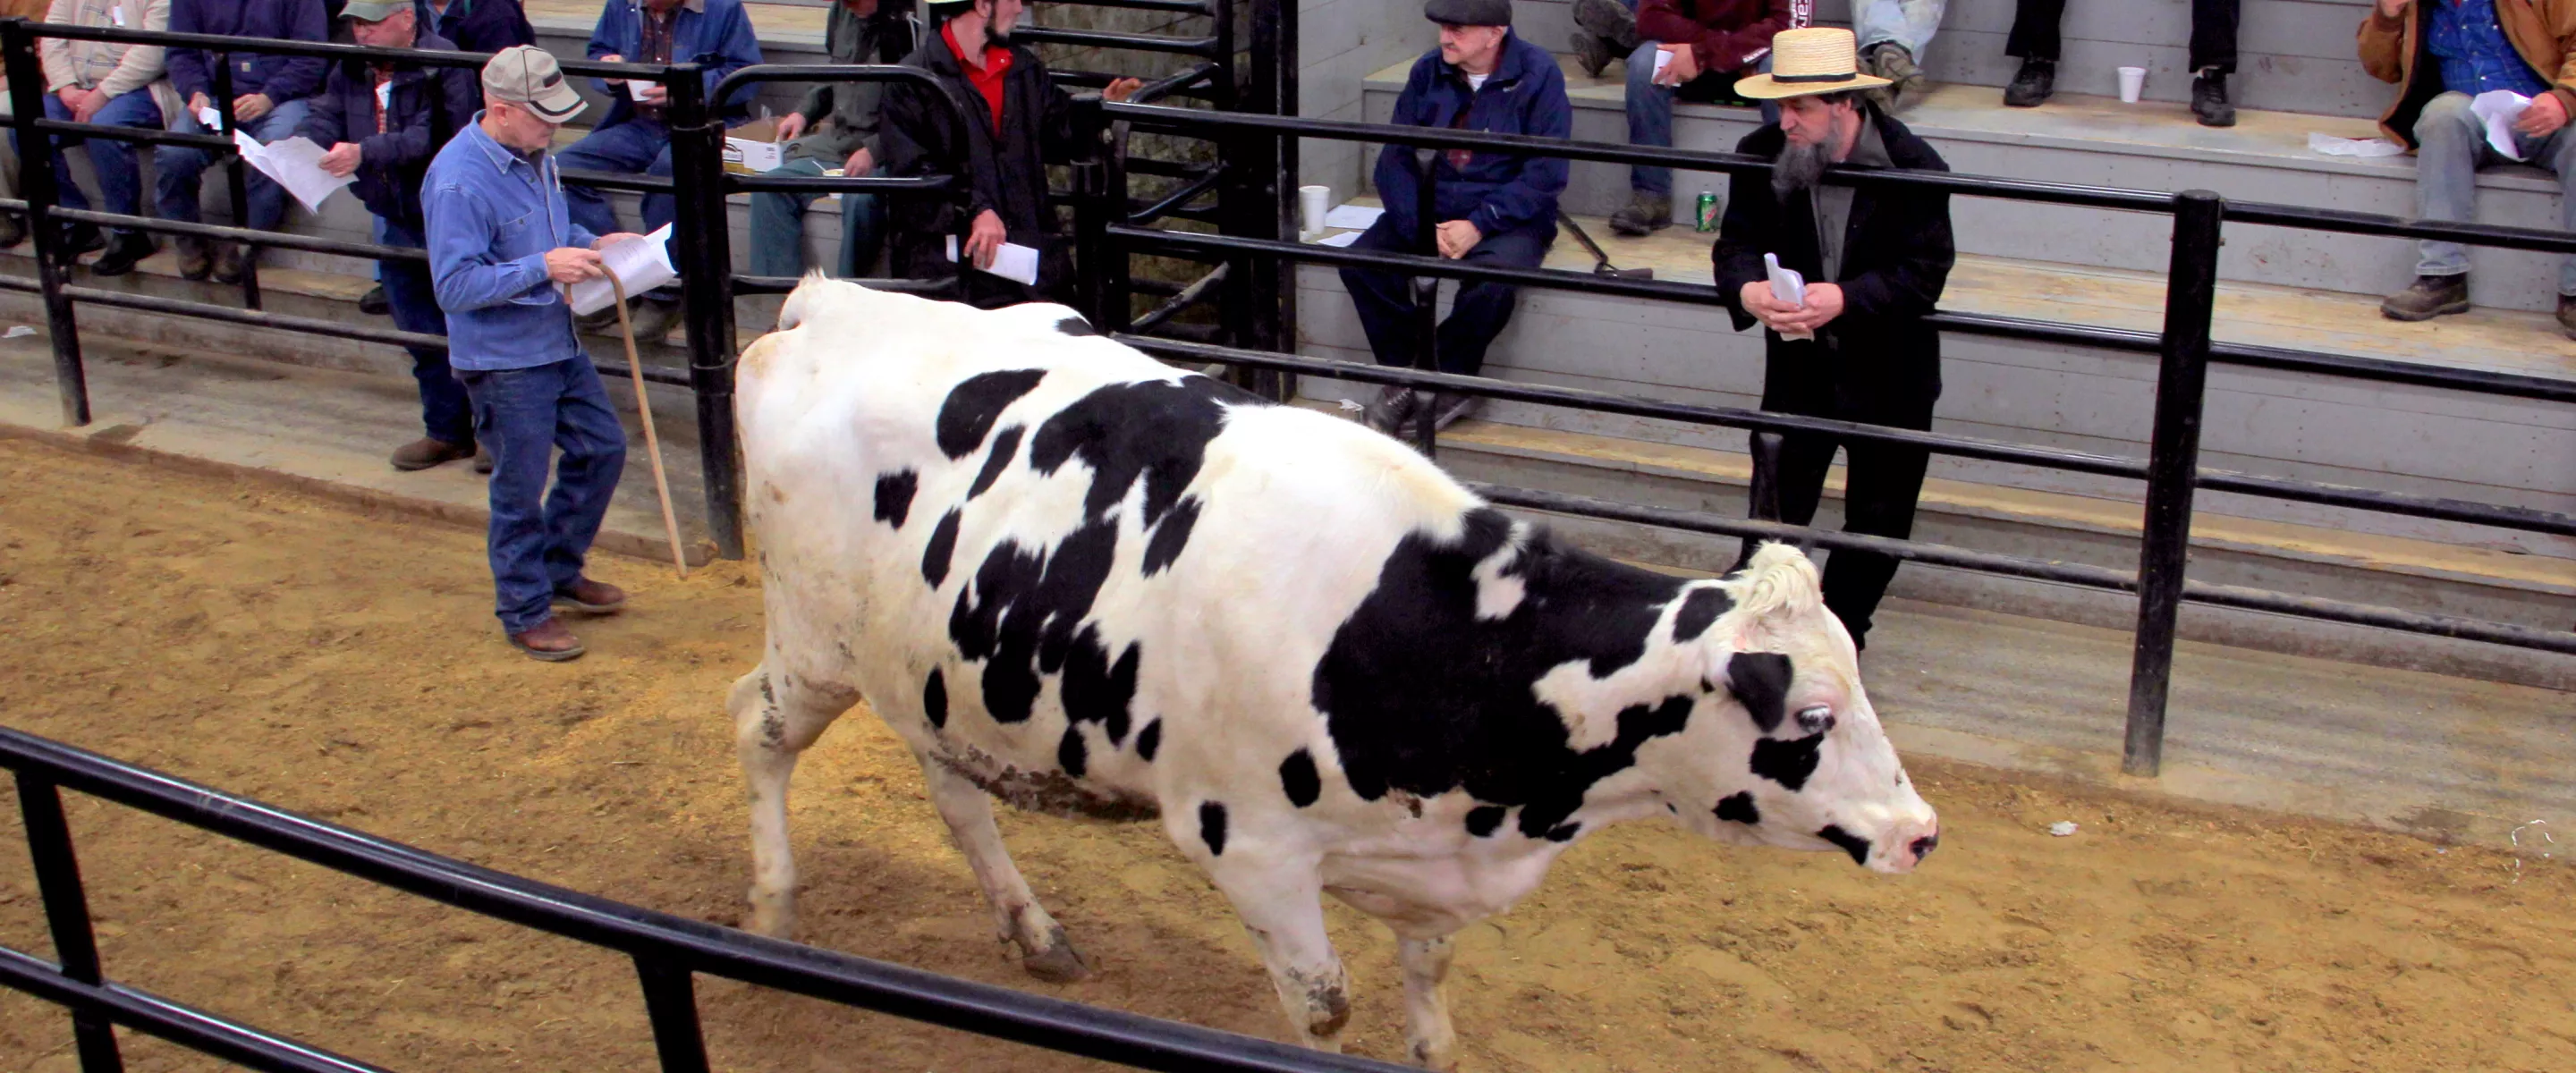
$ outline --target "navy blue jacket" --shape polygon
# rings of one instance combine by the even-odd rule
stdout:
[[[427,0],[418,0],[415,5],[418,24],[421,28],[454,43],[453,47],[463,51],[488,53],[519,45],[534,44],[535,36],[520,0],[451,0],[444,16],[433,16]]]
[[[763,62],[752,24],[740,0],[686,0],[676,13],[671,63],[697,62],[702,65],[703,91],[711,92],[722,78],[743,67]],[[607,0],[587,48],[587,57],[594,60],[616,54],[629,62],[641,62],[641,0]],[[593,87],[613,102],[597,128],[614,127],[636,117],[626,87],[594,78]],[[759,87],[746,84],[721,105],[721,114],[730,120],[748,117],[749,103]]]
[[[1497,67],[1480,90],[1471,91],[1464,75],[1433,49],[1416,62],[1395,105],[1392,124],[1450,129],[1463,109],[1466,115],[1464,130],[1569,139],[1572,115],[1561,70],[1547,51],[1512,34],[1505,37]],[[1477,151],[1462,170],[1451,166],[1445,153],[1434,167],[1436,223],[1465,218],[1487,237],[1514,230],[1540,233],[1551,242],[1556,228],[1557,200],[1569,181],[1566,160]],[[1423,241],[1416,215],[1419,186],[1410,148],[1389,144],[1382,152],[1373,178],[1387,215],[1410,241]]]
[[[298,133],[325,148],[349,141],[361,146],[360,164],[353,176],[352,193],[376,215],[418,234],[423,226],[420,191],[429,164],[443,145],[481,110],[478,72],[467,68],[422,68],[406,64],[394,67],[385,134],[375,134],[377,103],[372,72],[362,63],[333,64],[324,91],[314,99]],[[423,30],[412,47],[429,50],[455,50],[453,43]]]
[[[329,23],[322,0],[172,0],[168,31],[323,43],[329,39]],[[232,52],[231,87],[235,96],[261,92],[277,104],[303,98],[320,90],[328,62],[320,58],[263,55]],[[168,75],[183,101],[199,94],[215,97],[211,54],[201,49],[171,48],[165,53]]]

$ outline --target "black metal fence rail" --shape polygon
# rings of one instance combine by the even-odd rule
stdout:
[[[0,982],[71,1008],[83,1073],[111,1073],[122,1068],[110,1025],[123,1025],[257,1069],[285,1071],[358,1071],[378,1068],[108,981],[99,956],[60,790],[66,788],[460,909],[632,957],[665,1073],[704,1073],[708,1067],[694,996],[694,976],[713,976],[1072,1055],[1172,1073],[1391,1073],[1399,1067],[1121,1011],[1100,1008],[763,937],[544,884],[303,816],[13,729],[0,728],[0,764],[13,772],[35,874],[59,964],[0,946]]]
[[[2474,394],[2576,402],[2576,380],[2443,368],[2290,349],[2212,343],[2211,334],[2221,232],[2226,221],[2388,237],[2434,238],[2544,252],[2576,253],[2576,234],[2252,203],[2234,205],[2207,191],[2161,192],[1925,171],[1835,169],[1824,181],[1849,186],[1927,189],[1957,195],[2170,215],[2174,220],[2164,324],[2158,333],[1972,314],[1936,313],[1931,319],[1943,331],[2159,355],[2159,377],[2148,458],[2138,459],[1740,410],[1692,406],[1429,372],[1436,367],[1432,291],[1439,279],[1470,280],[1704,306],[1727,304],[1715,286],[1469,264],[1429,255],[1332,248],[1289,241],[1287,226],[1270,236],[1192,234],[1149,226],[1152,219],[1104,208],[1084,218],[1082,242],[1106,269],[1094,310],[1103,328],[1130,344],[1165,356],[1754,430],[1757,489],[1767,478],[1760,433],[1805,431],[1916,447],[1938,453],[2145,481],[2140,566],[2134,574],[2001,558],[1911,541],[1879,541],[1870,548],[1933,564],[2138,593],[2139,603],[2123,769],[2144,776],[2158,772],[2179,605],[2188,601],[2576,654],[2576,633],[2319,600],[2299,595],[2189,582],[2184,576],[2194,493],[2201,489],[2557,535],[2576,535],[2576,517],[2558,512],[2204,468],[2197,461],[2208,366],[2214,362],[2359,380],[2425,385]],[[1169,319],[1172,303],[1134,321],[1117,286],[1130,253],[1164,254],[1234,265],[1265,262],[1363,267],[1411,277],[1417,302],[1413,370],[1199,346],[1134,333]],[[1436,181],[1425,150],[1463,149],[1620,164],[1649,164],[1740,175],[1768,173],[1771,161],[1746,155],[1267,115],[1219,114],[1102,102],[1100,122],[1113,131],[1105,186],[1123,195],[1118,142],[1136,131],[1323,137],[1415,149],[1425,219]],[[1645,521],[1642,509],[1523,489],[1484,489],[1496,501],[1593,517]],[[1765,522],[1761,532],[1834,547],[1847,536]],[[1706,519],[1674,516],[1645,523],[1749,536],[1759,528],[1712,529]],[[1426,406],[1414,438],[1427,455],[1437,450]]]

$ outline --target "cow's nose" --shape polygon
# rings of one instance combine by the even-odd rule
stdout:
[[[1909,844],[1909,848],[1915,861],[1919,863],[1938,847],[1939,837],[1936,833],[1917,838]]]

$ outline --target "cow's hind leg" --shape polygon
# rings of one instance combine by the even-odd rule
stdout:
[[[764,935],[788,939],[794,929],[796,871],[787,835],[786,798],[797,759],[837,717],[855,704],[859,696],[854,688],[807,681],[777,672],[771,659],[736,681],[727,706],[734,721],[737,752],[745,774],[751,821],[754,879],[748,895],[752,907],[745,929]]]
[[[928,793],[968,863],[994,913],[999,937],[1019,947],[1024,969],[1034,978],[1053,983],[1068,983],[1087,977],[1089,968],[1057,923],[1038,901],[1007,852],[995,823],[990,794],[939,762],[923,756],[922,765]]]
[[[1441,987],[1454,957],[1451,938],[1443,936],[1426,940],[1400,938],[1399,949],[1407,1012],[1407,1034],[1409,1054],[1413,1062],[1432,1070],[1446,1071],[1456,1068],[1455,1034]]]

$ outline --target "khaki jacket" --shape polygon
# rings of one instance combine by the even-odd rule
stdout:
[[[2417,145],[2412,128],[2423,107],[2443,90],[2437,61],[2429,55],[2427,37],[2432,0],[2412,0],[2406,10],[2395,18],[2385,17],[2375,2],[2358,30],[2358,52],[2364,67],[2372,76],[2404,88],[2381,119],[2380,128],[2387,137],[2413,148]],[[2569,115],[2576,118],[2576,0],[2493,0],[2498,22],[2512,46],[2552,90]]]
[[[47,38],[39,39],[39,53],[49,94],[70,87],[100,89],[112,98],[140,89],[149,90],[167,121],[184,106],[166,78],[163,47]],[[167,30],[170,0],[52,0],[44,22],[84,26],[114,26],[117,9],[122,8],[128,21],[120,25],[130,29]]]

